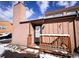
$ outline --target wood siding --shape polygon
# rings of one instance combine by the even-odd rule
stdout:
[[[73,26],[73,22],[66,21],[64,22],[60,21],[62,22],[55,22],[43,24],[44,28],[42,32],[42,34],[70,34],[70,37],[72,46],[70,47],[72,47],[72,51],[73,51],[75,47],[74,46],[74,35]],[[58,37],[43,37],[42,39],[44,40],[41,42],[50,43],[56,39]],[[60,45],[61,39],[60,42],[57,43]],[[66,42],[66,40],[63,41]]]
[[[75,20],[75,26],[76,38],[76,43],[78,49],[79,46],[79,20]]]

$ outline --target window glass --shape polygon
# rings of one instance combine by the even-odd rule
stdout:
[[[40,26],[36,26],[35,29],[35,37],[39,38],[40,36]]]
[[[67,12],[67,15],[72,15],[76,14],[76,11],[70,11],[72,12]]]
[[[78,13],[79,15],[79,10]]]
[[[5,26],[0,26],[0,30],[6,30],[8,28]]]
[[[45,18],[49,18],[60,17],[70,15],[75,15],[76,13],[76,11],[67,11],[69,12],[64,12],[56,14],[54,14],[44,17]],[[78,12],[79,14],[79,11]]]

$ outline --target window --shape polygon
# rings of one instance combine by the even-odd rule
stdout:
[[[40,26],[36,26],[35,29],[35,37],[39,38],[40,36]]]
[[[61,14],[55,14],[54,17],[61,17],[63,15]]]
[[[70,15],[76,15],[76,10],[72,11],[69,11],[65,12],[65,11],[61,13],[54,14],[47,16],[43,17],[45,18],[49,18],[60,17]],[[78,13],[79,15],[79,10]]]
[[[5,26],[0,26],[0,30],[6,30],[8,28]]]
[[[49,16],[43,17],[46,18],[51,18],[54,17],[52,18],[56,17],[60,17],[64,15],[61,13],[59,14],[54,14]]]
[[[79,10],[78,13],[79,15]]]
[[[76,11],[71,11],[66,13],[68,14],[66,15],[72,15],[76,14]]]
[[[40,40],[41,28],[42,25],[36,25],[35,28],[34,32],[35,30],[35,34],[34,43],[38,45],[39,45],[40,41]]]

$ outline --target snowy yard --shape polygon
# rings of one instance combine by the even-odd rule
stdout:
[[[13,46],[9,44],[0,44],[0,57],[1,55],[4,55],[4,56],[2,56],[1,58],[4,58],[6,54],[6,59],[7,57],[11,57],[11,58],[62,58],[60,56],[56,56],[52,54],[44,53],[44,52],[39,53],[39,50],[31,49],[31,48],[25,48],[25,50],[21,51],[20,49],[19,50],[17,46]],[[77,54],[75,53],[75,55],[72,58],[79,58],[79,54]],[[5,51],[8,51],[5,53]],[[10,56],[8,54],[11,54]],[[16,56],[14,56],[14,53]],[[29,52],[29,53],[26,53]],[[22,54],[22,53],[24,53]],[[13,54],[13,55],[12,55]],[[12,56],[12,57],[11,56]]]

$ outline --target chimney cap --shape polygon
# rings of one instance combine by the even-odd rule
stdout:
[[[17,4],[13,5],[15,6],[20,3],[24,5],[21,1],[18,1]]]
[[[21,1],[18,1],[18,3],[21,3]]]

